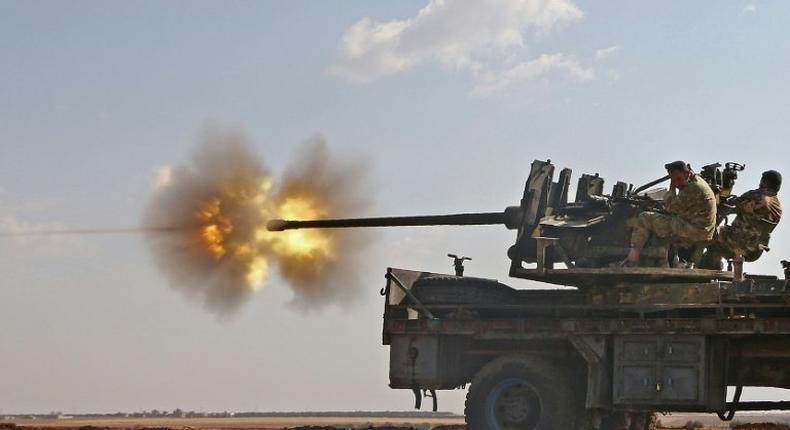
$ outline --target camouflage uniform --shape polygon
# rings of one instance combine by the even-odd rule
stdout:
[[[713,236],[716,223],[716,198],[708,184],[701,178],[694,174],[686,186],[675,194],[670,191],[664,203],[667,214],[646,211],[639,214],[637,224],[633,230],[631,240],[631,247],[641,249],[647,242],[651,233],[656,237],[687,246],[697,242],[710,240]]]
[[[717,234],[709,247],[705,259],[705,263],[720,264],[722,257],[734,258],[736,252],[746,255],[750,254],[759,256],[760,245],[767,246],[772,232],[780,220],[782,213],[782,209],[776,192],[763,189],[758,189],[747,192],[735,200],[735,211],[737,215],[732,224],[719,227]]]

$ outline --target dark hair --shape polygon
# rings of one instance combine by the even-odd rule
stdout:
[[[766,186],[772,190],[777,192],[781,189],[782,178],[781,174],[777,171],[773,170],[763,172],[761,182],[765,183]]]
[[[678,160],[680,161],[676,161],[669,163],[665,164],[665,169],[669,172],[676,171],[680,171],[685,173],[689,173],[691,171],[690,166],[686,162]]]

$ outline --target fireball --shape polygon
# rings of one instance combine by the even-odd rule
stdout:
[[[340,251],[348,237],[339,232],[323,230],[294,230],[283,232],[266,231],[266,222],[273,219],[313,219],[331,217],[343,208],[354,207],[362,194],[354,191],[360,168],[329,164],[328,147],[319,139],[307,146],[297,160],[286,168],[281,178],[275,179],[255,154],[243,133],[208,129],[188,164],[161,168],[154,182],[154,196],[145,215],[144,223],[156,261],[174,287],[218,314],[225,315],[239,308],[255,290],[264,286],[271,268],[275,268],[286,285],[294,289],[295,301],[312,305],[334,294],[334,285],[349,286],[351,282],[325,283],[326,279],[343,277],[347,271],[338,269],[350,257]],[[346,175],[354,171],[355,178]]]
[[[301,260],[312,260],[319,261],[333,258],[332,239],[330,233],[326,231],[314,230],[296,230],[274,233],[266,231],[265,226],[261,226],[259,234],[262,239],[270,244],[273,252],[282,258],[293,258]],[[328,211],[319,206],[316,200],[312,196],[301,195],[285,197],[281,203],[275,205],[271,218],[290,219],[300,219],[308,220],[329,216]]]
[[[316,230],[298,230],[276,233],[268,232],[265,227],[266,221],[273,218],[298,219],[314,219],[329,216],[329,212],[319,203],[319,199],[306,193],[273,197],[269,194],[272,184],[271,179],[267,177],[257,181],[261,184],[253,191],[233,182],[221,184],[216,195],[197,203],[195,217],[198,223],[197,245],[200,252],[211,257],[218,265],[233,267],[232,273],[242,273],[243,288],[259,289],[268,277],[269,259],[276,258],[281,265],[308,264],[314,267],[320,267],[334,257],[331,232]],[[250,228],[240,228],[236,226],[253,226]]]

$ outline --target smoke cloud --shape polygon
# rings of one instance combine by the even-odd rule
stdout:
[[[318,206],[324,208],[324,217],[354,217],[365,213],[372,204],[366,178],[368,171],[364,159],[343,157],[339,159],[333,157],[325,140],[319,136],[314,136],[305,142],[297,153],[295,160],[285,171],[274,201],[285,202],[293,196],[311,196],[319,201]],[[281,276],[295,289],[294,305],[303,308],[311,308],[330,303],[351,303],[358,296],[357,291],[362,284],[356,275],[360,266],[359,258],[371,242],[371,233],[366,231],[343,229],[339,230],[283,232],[287,234],[321,234],[328,238],[333,245],[333,252],[324,260],[313,258],[300,258],[281,253],[275,254]],[[273,232],[272,236],[281,238],[283,233]]]
[[[322,217],[359,216],[370,206],[369,192],[364,187],[366,170],[364,160],[351,161],[344,157],[334,158],[325,140],[319,136],[311,138],[303,144],[278,182],[252,149],[248,139],[240,130],[212,129],[203,132],[189,163],[160,170],[167,172],[167,180],[157,180],[155,193],[145,213],[143,223],[154,260],[172,287],[219,316],[231,315],[250,299],[254,291],[266,284],[270,269],[275,269],[283,281],[294,292],[293,305],[303,310],[337,304],[347,304],[361,285],[353,274],[356,257],[369,242],[367,233],[354,231],[306,230],[271,232],[265,230],[266,221],[273,218],[312,219]]]

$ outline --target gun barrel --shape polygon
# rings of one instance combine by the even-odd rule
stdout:
[[[340,219],[302,220],[290,220],[274,219],[269,221],[266,226],[268,231],[279,231],[309,228],[341,228],[376,227],[423,226],[452,225],[494,225],[501,224],[506,225],[506,212],[490,212],[488,213],[472,213],[441,215],[362,218]]]
[[[632,191],[631,195],[636,195],[641,192],[660,183],[665,181],[671,177],[667,175],[662,177],[643,185]]]

